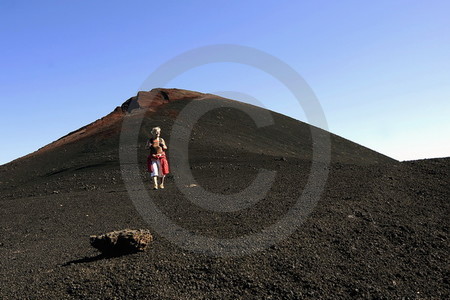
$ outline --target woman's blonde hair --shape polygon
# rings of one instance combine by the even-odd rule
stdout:
[[[151,133],[153,136],[157,136],[159,133],[160,135],[161,129],[160,127],[154,127],[153,129],[152,127]]]

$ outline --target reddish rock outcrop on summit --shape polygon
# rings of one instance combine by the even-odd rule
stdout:
[[[172,89],[156,88],[149,91],[142,91],[138,92],[136,96],[130,98],[121,105],[122,111],[130,112],[135,109],[143,109],[152,111],[156,111],[158,107],[167,103],[175,101],[184,100],[188,100],[204,98],[207,94],[187,90],[177,89]]]

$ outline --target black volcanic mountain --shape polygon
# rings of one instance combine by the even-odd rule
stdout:
[[[0,294],[3,298],[116,298],[183,299],[237,298],[248,299],[272,298],[278,299],[319,298],[449,298],[448,237],[449,159],[399,162],[333,134],[329,134],[331,145],[331,163],[324,166],[329,172],[327,184],[320,201],[305,223],[289,237],[264,250],[235,257],[210,256],[206,253],[193,253],[170,242],[143,220],[133,204],[123,183],[119,157],[119,147],[136,147],[140,176],[157,207],[175,223],[193,233],[220,239],[227,239],[260,232],[287,214],[301,195],[309,176],[313,154],[312,132],[326,132],[294,119],[254,106],[208,94],[176,89],[154,89],[148,92],[140,92],[105,117],[67,135],[35,152],[0,167],[0,200],[2,237],[0,241],[1,269]],[[208,191],[230,196],[243,190],[254,180],[260,168],[277,172],[273,183],[265,197],[247,209],[231,212],[208,211],[192,203],[179,191],[174,182],[179,173],[178,165],[172,163],[165,190],[151,191],[145,164],[147,153],[144,146],[152,127],[159,126],[169,146],[167,153],[170,162],[179,149],[170,149],[172,128],[185,107],[199,107],[212,101],[220,107],[203,114],[190,133],[187,157],[196,182]],[[156,236],[149,251],[118,257],[101,257],[89,244],[89,236],[123,228],[149,228]],[[125,121],[135,123],[138,137],[136,145],[119,143],[121,135],[132,134],[121,128]],[[272,125],[258,128],[245,111],[261,116],[271,116]]]

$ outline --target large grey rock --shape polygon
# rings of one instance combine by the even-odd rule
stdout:
[[[117,255],[137,252],[141,251],[145,251],[147,247],[153,239],[152,235],[150,234],[149,230],[143,229],[134,230],[130,229],[123,229],[125,230],[114,231],[107,233],[99,235],[94,235],[90,236],[90,241],[91,245],[100,251],[105,254],[113,254]]]

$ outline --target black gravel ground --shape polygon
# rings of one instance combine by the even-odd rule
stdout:
[[[289,237],[261,251],[236,257],[216,256],[188,251],[169,241],[142,219],[123,184],[118,156],[120,123],[94,136],[0,166],[0,182],[1,235],[0,244],[0,297],[6,299],[132,299],[301,299],[305,298],[424,299],[450,299],[449,272],[449,158],[404,162],[398,162],[336,136],[332,136],[332,163],[327,167],[330,172],[324,192],[313,212],[301,226]],[[255,177],[259,168],[277,171],[275,181],[265,197],[247,209],[229,213],[207,211],[193,204],[179,191],[174,182],[179,172],[174,164],[164,190],[151,191],[145,168],[145,149],[139,147],[140,175],[153,202],[174,223],[196,234],[223,239],[259,232],[283,217],[293,206],[303,191],[311,166],[311,141],[308,125],[274,113],[275,125],[263,130],[256,128],[249,118],[232,109],[211,111],[201,119],[192,134],[189,149],[190,168],[198,184],[211,192],[231,195],[244,189]],[[152,230],[155,239],[148,251],[119,257],[103,257],[89,245],[89,235],[126,228],[146,228]],[[169,104],[144,119],[139,144],[143,144],[151,126],[160,125],[170,146],[170,131],[175,113],[189,102],[178,101]]]

